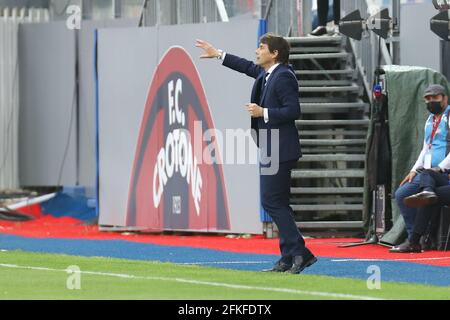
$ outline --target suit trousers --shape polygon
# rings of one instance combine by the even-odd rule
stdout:
[[[420,185],[421,180],[420,175],[417,175],[412,181],[411,183],[407,183],[397,189],[395,193],[395,199],[405,222],[407,232],[409,237],[411,237],[413,233],[413,229],[415,224],[415,219],[417,214],[418,208],[411,208],[405,205],[404,199],[417,193],[421,192]]]
[[[430,170],[426,170],[420,174],[420,189],[433,189],[439,197],[439,204],[427,206],[418,209],[415,219],[413,232],[420,235],[424,235],[427,232],[430,225],[436,225],[436,218],[437,220],[442,206],[450,204],[450,189],[448,173],[437,173]]]
[[[294,213],[290,205],[291,172],[297,161],[279,163],[279,171],[274,175],[265,175],[261,174],[260,179],[261,201],[263,207],[273,220],[279,231],[279,235],[281,256],[281,261],[288,264],[292,264],[292,259],[297,256],[302,256],[306,253],[305,242],[295,222]]]
[[[329,6],[329,1],[327,0],[318,0],[318,11],[319,25],[321,26],[325,26],[327,25]],[[334,18],[335,24],[339,24],[340,20],[340,10],[341,12],[340,0],[334,0],[333,2],[333,6]]]

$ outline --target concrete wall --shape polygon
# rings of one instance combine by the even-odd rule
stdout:
[[[440,55],[440,40],[430,29],[430,19],[438,13],[431,3],[419,3],[415,4],[403,4],[401,7],[401,54],[400,61],[401,65],[420,66],[430,68],[439,71],[441,70]]]
[[[80,30],[78,39],[79,75],[81,80],[79,86],[79,114],[78,121],[79,125],[78,136],[79,145],[78,166],[78,181],[80,185],[86,187],[88,196],[94,196],[96,183],[96,149],[95,145],[96,139],[95,87],[94,74],[94,33],[96,29],[101,28],[129,27],[136,26],[138,22],[137,20],[119,20],[97,21],[85,21],[82,22],[82,29]]]
[[[20,134],[20,182],[22,186],[50,186],[79,184],[87,188],[88,196],[95,196],[96,169],[95,140],[96,136],[95,115],[94,50],[94,33],[97,28],[136,26],[137,20],[111,20],[107,21],[83,21],[81,30],[68,30],[64,21],[41,24],[21,25],[19,34],[20,96],[20,117],[21,121]],[[78,88],[75,84],[76,72],[78,72],[79,79]]]
[[[63,22],[40,24],[24,24],[20,26],[19,34],[20,105],[19,124],[19,178],[21,186],[37,186],[74,185],[77,180],[77,90],[75,79],[76,67],[75,32],[66,28]]]

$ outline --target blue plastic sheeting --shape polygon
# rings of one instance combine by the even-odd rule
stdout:
[[[89,199],[82,195],[78,194],[74,194],[70,195],[65,193],[58,193],[55,197],[41,204],[42,211],[53,216],[58,217],[71,217],[79,220],[86,221],[91,221],[96,219],[96,209],[88,206],[88,201]]]

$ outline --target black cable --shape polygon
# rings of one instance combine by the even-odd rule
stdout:
[[[7,207],[2,206],[4,207],[0,207],[1,211],[0,212],[0,220],[12,221],[17,222],[30,221],[35,219],[34,217],[28,214],[22,213],[15,210],[12,210]]]
[[[148,2],[148,0],[144,0],[144,2],[142,6],[142,9],[140,18],[139,22],[138,27],[143,27],[144,17],[147,10]]]
[[[66,162],[71,141],[73,125],[74,125],[74,117],[79,115],[76,113],[79,101],[79,59],[78,50],[79,46],[78,43],[79,39],[78,34],[79,36],[78,30],[74,30],[75,34],[75,61],[74,72],[75,76],[74,83],[74,88],[72,102],[72,107],[71,111],[69,127],[65,149],[62,162],[60,168],[58,177],[57,186],[61,185],[63,170]],[[77,153],[76,151],[77,156],[76,163],[77,161],[76,179],[78,183],[78,172],[79,158],[78,160],[79,152],[79,148],[77,144]]]
[[[60,186],[62,178],[63,170],[66,162],[69,149],[72,135],[72,131],[76,107],[77,91],[77,86],[75,82],[72,104],[72,108],[71,112],[69,128],[67,138],[63,159],[60,168],[58,178],[57,186]]]
[[[68,132],[67,141],[65,148],[63,159],[60,168],[58,178],[57,186],[60,186],[62,178],[63,170],[66,162],[71,140],[72,135],[72,131],[73,125],[76,106],[76,102],[75,102],[77,94],[76,86],[75,85],[72,106],[72,110],[71,112],[69,128]]]
[[[379,36],[379,49],[378,60],[378,64],[377,69],[380,69],[381,65],[381,58],[382,54],[381,43],[381,36]]]

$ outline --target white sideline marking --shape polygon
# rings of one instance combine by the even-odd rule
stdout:
[[[201,262],[181,263],[176,263],[174,264],[183,265],[219,265],[223,264],[227,265],[234,264],[245,264],[249,265],[254,264],[271,264],[274,262],[272,261],[222,261],[224,262],[218,261],[212,261],[210,262]]]
[[[415,258],[395,259],[336,259],[330,260],[333,262],[379,262],[400,261],[423,261],[444,260],[450,260],[450,257],[437,257],[433,258]]]
[[[336,298],[360,300],[383,300],[375,297],[345,294],[331,293],[325,292],[307,291],[291,289],[281,288],[262,287],[243,285],[223,283],[192,280],[179,278],[157,277],[144,277],[125,274],[108,273],[87,271],[80,271],[80,274],[103,276],[131,279],[149,280],[158,281],[175,282],[218,287],[247,290],[255,290],[271,292],[286,293],[332,298]],[[23,266],[8,264],[0,264],[1,268],[19,269],[45,271],[62,272],[67,273],[67,270],[47,268],[45,267],[39,267]]]

